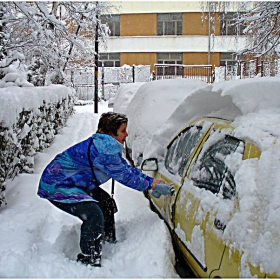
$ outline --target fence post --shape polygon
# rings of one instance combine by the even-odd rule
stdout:
[[[216,82],[215,81],[215,66],[214,64],[213,69],[212,68],[211,66],[212,74],[212,83]]]
[[[132,73],[133,83],[135,83],[135,65],[133,65],[132,68]]]
[[[241,80],[241,76],[240,65],[240,61],[238,61],[237,64],[237,78],[239,76]]]
[[[104,91],[105,93],[104,86],[104,63],[102,60],[102,74],[101,78],[102,92],[102,99],[105,100],[105,96]]]

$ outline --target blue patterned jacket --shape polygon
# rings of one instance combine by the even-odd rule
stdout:
[[[86,192],[92,190],[97,187],[93,179],[88,157],[88,146],[93,141],[90,150],[90,155],[94,170],[99,186],[112,178],[128,187],[139,191],[143,191],[151,189],[153,178],[144,174],[137,169],[127,164],[126,160],[122,156],[122,150],[120,144],[112,137],[106,134],[95,133],[89,138],[71,147],[59,154],[47,165],[42,174],[39,185],[38,194],[41,198],[67,203],[73,203],[81,201],[94,201]]]

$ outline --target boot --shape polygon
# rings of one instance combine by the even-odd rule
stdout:
[[[113,243],[117,243],[116,236],[115,222],[114,217],[114,213],[110,211],[108,211],[106,217],[105,215],[104,228],[104,242]]]
[[[91,255],[87,255],[82,253],[79,253],[77,256],[77,261],[78,261],[86,265],[89,265],[97,267],[101,267],[101,255],[93,255],[93,258]]]
[[[116,236],[115,227],[111,228],[105,231],[103,242],[104,244],[105,242],[105,241],[109,243],[113,244],[117,243]]]
[[[90,254],[79,253],[77,256],[77,261],[78,261],[84,264],[99,267],[101,267],[102,246],[102,234],[99,234],[96,238],[91,241],[90,242],[89,246],[90,250]]]
[[[103,240],[109,243],[117,243],[116,236],[116,232],[115,225],[114,216],[111,216],[111,219],[109,219],[105,220],[104,229],[104,238]]]

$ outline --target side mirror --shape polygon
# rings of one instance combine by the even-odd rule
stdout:
[[[141,166],[141,170],[146,171],[157,171],[158,169],[158,165],[157,158],[148,158],[150,159],[146,159],[142,162]]]

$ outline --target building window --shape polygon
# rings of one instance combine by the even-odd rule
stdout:
[[[223,35],[242,35],[244,30],[245,26],[241,24],[235,24],[236,20],[236,17],[237,19],[239,15],[237,13],[231,12],[227,12],[229,13],[220,13],[220,34]]]
[[[102,15],[101,18],[101,23],[105,24],[106,23],[108,24],[110,31],[110,36],[120,36],[120,15]]]
[[[157,75],[164,75],[162,76],[169,75],[182,75],[182,67],[175,65],[182,64],[182,53],[158,53],[157,56],[157,60],[158,64],[172,64],[169,66],[161,67],[157,67]]]
[[[182,35],[182,13],[163,13],[161,14],[157,14],[157,35]]]
[[[236,65],[238,59],[236,54],[230,53],[221,53],[220,56],[220,66],[232,66]]]
[[[104,67],[120,67],[120,53],[100,53],[99,58],[99,67],[101,67],[103,62]]]

